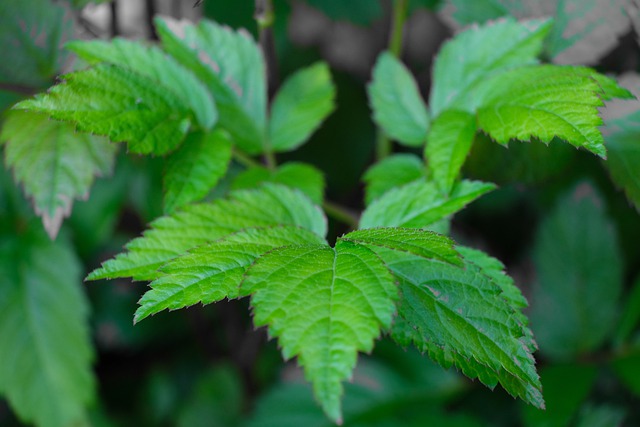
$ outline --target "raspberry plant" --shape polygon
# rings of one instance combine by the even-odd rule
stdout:
[[[328,419],[341,424],[343,383],[351,378],[360,353],[370,353],[379,337],[389,336],[401,347],[415,347],[444,367],[452,367],[494,389],[499,383],[508,393],[540,409],[545,405],[533,354],[538,348],[523,311],[528,302],[498,260],[480,250],[460,245],[448,236],[452,216],[477,199],[497,188],[495,184],[461,178],[462,168],[479,133],[504,146],[511,140],[548,144],[556,138],[605,159],[607,152],[599,126],[603,123],[598,110],[606,101],[633,97],[614,80],[586,67],[542,64],[539,59],[554,23],[551,19],[520,20],[506,17],[464,30],[443,45],[435,60],[429,100],[423,100],[411,73],[392,51],[383,52],[377,60],[367,89],[374,120],[384,134],[410,150],[381,159],[364,174],[366,207],[349,231],[330,243],[325,213],[336,214],[323,195],[324,177],[313,165],[299,162],[276,164],[276,154],[292,151],[304,144],[334,109],[335,88],[328,65],[320,61],[289,76],[269,103],[264,55],[249,33],[204,20],[197,24],[162,17],[155,20],[159,43],[153,45],[117,38],[110,41],[72,41],[65,46],[86,64],[85,68],[63,75],[57,85],[15,105],[2,127],[6,163],[31,200],[52,240],[75,200],[88,192],[94,177],[111,172],[118,142],[126,142],[129,154],[164,156],[164,216],[152,221],[143,235],[127,243],[124,251],[89,274],[87,280],[126,278],[150,283],[133,318],[137,323],[161,311],[248,297],[255,327],[265,326],[286,360],[296,358]],[[85,401],[74,388],[90,381],[82,367],[91,359],[89,350],[53,357],[60,366],[50,372],[74,372],[78,379],[69,378],[65,408],[47,401],[35,391],[38,380],[26,381],[0,363],[0,389],[20,416],[42,425],[63,426],[76,418]],[[54,266],[46,252],[60,243],[48,242],[38,254],[12,248],[38,267],[18,274],[63,276],[77,273],[63,257]],[[0,334],[7,343],[18,340],[5,329],[22,320],[6,297],[0,317]],[[201,202],[228,175],[231,163],[245,165],[226,196]],[[78,314],[63,313],[68,300],[53,292],[48,302],[58,322],[79,323]],[[0,362],[21,357],[21,347],[0,350]],[[82,340],[83,332],[75,325],[60,340]],[[13,271],[9,255],[2,270]]]

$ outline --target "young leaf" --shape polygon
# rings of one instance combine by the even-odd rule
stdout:
[[[304,143],[334,108],[335,89],[332,83],[328,66],[324,63],[318,63],[297,72],[286,80],[276,95],[272,105],[269,124],[269,144],[274,151],[290,151]]]
[[[405,253],[383,249],[376,251],[400,281],[400,290],[402,297],[392,335],[402,345],[414,344],[444,367],[454,365],[471,378],[477,378],[492,389],[498,382],[511,394],[537,407],[544,406],[538,377],[535,368],[530,346],[522,343],[528,341],[530,334],[520,321],[516,310],[502,295],[502,288],[472,265],[464,268],[431,260],[427,260]]]
[[[618,44],[618,38],[630,30],[630,21],[627,10],[628,6],[627,0],[544,0],[533,2],[522,0],[449,0],[444,12],[458,24],[464,26],[473,23],[481,23],[507,15],[520,19],[547,16],[554,17],[553,26],[545,43],[545,49],[554,62],[565,64],[594,64]]]
[[[427,259],[434,259],[449,263],[456,265],[461,265],[460,257],[457,251],[453,247],[453,242],[447,237],[429,231],[406,228],[377,228],[373,229],[355,230],[339,238],[339,239],[368,247],[373,250],[378,247],[405,252]]]
[[[232,299],[238,297],[240,284],[247,268],[261,255],[273,249],[285,246],[309,244],[319,245],[324,243],[324,239],[311,231],[296,226],[276,226],[261,228],[248,228],[211,243],[197,247],[185,254],[171,260],[160,269],[156,279],[150,285],[151,289],[139,301],[140,306],[136,312],[134,320],[136,322],[166,309],[174,310],[199,303],[207,304],[227,298]]]
[[[434,117],[455,103],[459,96],[466,95],[470,88],[496,71],[523,65],[535,64],[538,62],[536,58],[542,50],[542,44],[551,26],[551,22],[547,20],[532,20],[519,23],[513,19],[507,18],[487,25],[466,30],[444,45],[437,57],[434,65],[433,86],[430,96],[429,106]]]
[[[194,114],[200,126],[205,130],[211,130],[217,119],[217,111],[212,97],[206,86],[195,77],[192,72],[182,66],[171,57],[162,52],[158,47],[153,46],[147,47],[137,42],[119,38],[116,38],[109,42],[99,40],[87,41],[75,41],[67,43],[66,47],[91,64],[106,63],[130,70],[152,80],[178,97]]]
[[[598,111],[604,100],[614,97],[628,98],[632,94],[616,85],[615,81],[586,68],[577,67],[533,66],[513,69],[485,79],[469,91],[466,96],[459,99],[457,107],[467,106],[471,111],[477,110],[478,126],[499,143],[505,144],[511,139],[529,141],[533,136],[548,144],[556,136],[578,147],[583,147],[601,157],[606,157],[603,138],[598,128],[602,123]]]
[[[86,407],[95,399],[95,386],[91,366],[93,356],[88,324],[88,303],[80,286],[80,265],[70,247],[63,242],[52,242],[42,235],[23,234],[18,239],[13,236],[2,235],[0,249],[0,343],[0,394],[5,396],[14,411],[23,422],[45,427],[64,427],[83,424],[87,421]]]
[[[68,124],[49,120],[45,115],[13,110],[4,123],[0,135],[0,144],[5,143],[5,164],[13,169],[16,182],[23,184],[25,192],[33,200],[35,213],[41,216],[45,228],[51,238],[55,238],[64,218],[70,214],[73,200],[79,198],[86,198],[95,176],[105,175],[111,172],[117,147],[105,139],[85,134],[76,133],[72,126]]]
[[[571,359],[584,352],[594,350],[600,346],[614,326],[622,287],[622,261],[614,225],[606,216],[602,202],[591,186],[583,183],[561,200],[550,217],[545,220],[539,229],[534,249],[534,258],[537,280],[532,299],[531,323],[542,352],[550,358],[561,360]]]
[[[374,119],[378,126],[382,128],[389,137],[406,145],[418,147],[424,143],[429,127],[429,116],[425,105],[420,95],[417,84],[410,72],[399,60],[389,53],[385,52],[379,56],[373,71],[373,80],[368,87],[369,98],[374,114]]]
[[[237,145],[250,154],[256,154],[262,152],[264,145],[264,134],[266,127],[266,106],[267,102],[265,66],[260,50],[249,34],[242,30],[236,32],[228,28],[203,19],[198,25],[166,17],[155,19],[156,28],[164,49],[181,64],[192,71],[212,91],[219,113],[220,126],[229,131]]]
[[[279,249],[270,252],[258,259],[248,271],[242,285],[244,292],[252,294],[251,303],[255,312],[254,322],[256,326],[268,325],[270,334],[278,338],[285,360],[297,356],[305,371],[306,378],[312,382],[315,395],[330,418],[340,424],[341,418],[341,408],[342,382],[350,377],[356,362],[357,352],[370,352],[381,329],[390,327],[395,308],[394,301],[398,296],[393,278],[387,268],[370,249],[345,241],[339,241],[334,248],[324,245],[311,245]]]
[[[364,211],[360,221],[359,228],[392,227],[424,228],[455,213],[474,200],[486,193],[495,189],[495,185],[474,181],[462,181],[455,186],[448,197],[441,194],[434,183],[423,180],[419,180],[389,191],[375,201]]]
[[[170,213],[178,208],[202,198],[209,192],[226,173],[232,154],[232,144],[226,133],[218,130],[210,133],[193,133],[189,134],[180,149],[168,157],[164,177],[164,202],[165,212]]]
[[[186,206],[181,212],[155,220],[151,224],[151,229],[145,232],[143,237],[137,238],[126,244],[127,252],[119,254],[113,259],[105,262],[102,267],[92,272],[86,279],[91,280],[108,278],[131,277],[135,280],[153,280],[159,276],[157,269],[170,260],[196,247],[219,239],[230,234],[246,228],[280,225],[294,225],[302,227],[324,237],[327,230],[327,223],[322,211],[300,192],[280,185],[266,184],[258,190],[248,190],[233,192],[228,199],[217,200],[212,203]]]
[[[130,152],[142,154],[164,154],[176,148],[182,141],[192,122],[192,115],[187,104],[180,98],[155,81],[132,71],[107,64],[100,64],[90,69],[65,75],[63,83],[53,87],[48,93],[38,95],[34,98],[17,104],[16,108],[30,110],[47,114],[53,118],[74,123],[79,130],[107,136],[114,142],[127,141]]]
[[[363,176],[363,180],[366,184],[365,193],[365,202],[368,205],[391,189],[404,185],[424,177],[425,175],[425,168],[421,159],[414,155],[410,154],[394,154],[373,165]]]
[[[298,189],[304,193],[315,203],[319,205],[322,203],[325,185],[323,173],[313,166],[308,164],[295,162],[290,162],[283,164],[273,171],[263,167],[253,167],[248,169],[237,175],[232,183],[231,188],[235,190],[255,188],[263,183],[268,182],[279,184]]]
[[[435,182],[444,194],[448,194],[453,187],[463,164],[471,148],[476,132],[476,118],[472,114],[462,111],[448,110],[440,114],[433,123],[427,139],[427,144],[425,150],[425,157],[428,162],[429,168]]]

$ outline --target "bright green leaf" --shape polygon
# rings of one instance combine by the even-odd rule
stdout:
[[[332,83],[329,68],[325,63],[317,63],[295,73],[285,81],[276,95],[271,107],[269,126],[269,143],[271,148],[276,151],[290,151],[302,145],[320,125],[321,123],[334,109],[335,88]]]
[[[240,148],[253,155],[262,152],[264,147],[264,132],[266,128],[266,110],[267,100],[265,67],[262,55],[255,42],[245,30],[235,31],[207,20],[202,20],[197,25],[167,17],[155,19],[156,28],[164,49],[181,64],[192,71],[208,88],[213,95],[219,112],[219,124],[230,133]]]
[[[365,193],[365,203],[369,204],[393,188],[401,186],[409,183],[425,176],[425,168],[421,159],[414,155],[410,154],[395,154],[386,158],[370,167],[363,176],[363,180],[366,184]]]
[[[200,126],[207,130],[211,129],[217,120],[217,111],[212,97],[205,85],[201,82],[187,69],[180,65],[177,61],[154,46],[147,47],[138,42],[116,38],[108,42],[99,40],[87,41],[76,41],[67,43],[66,47],[91,64],[106,63],[130,70],[148,78],[162,86],[164,90],[171,92],[182,101],[182,105],[187,105],[194,114]]]
[[[155,81],[129,70],[106,64],[101,64],[87,70],[65,75],[64,82],[51,88],[49,92],[17,104],[17,108],[45,113],[53,118],[74,123],[79,130],[107,136],[114,142],[127,141],[130,152],[144,154],[163,154],[176,148],[182,141],[191,125],[192,120],[188,105],[184,104],[181,98],[168,91]]]
[[[321,204],[323,199],[325,183],[322,172],[317,169],[313,166],[308,164],[295,162],[290,162],[282,165],[274,170],[270,170],[264,167],[253,167],[246,170],[235,177],[232,183],[232,189],[246,189],[255,188],[263,183],[268,182],[280,184],[293,188],[297,188],[304,193],[316,204]]]
[[[460,95],[466,96],[471,87],[498,71],[518,66],[538,63],[536,58],[542,50],[542,44],[552,24],[547,20],[533,20],[521,22],[508,18],[484,26],[469,29],[459,34],[452,40],[444,44],[438,55],[434,66],[433,85],[430,96],[429,106],[434,117],[452,106]]]
[[[468,112],[448,110],[440,114],[434,122],[428,135],[425,151],[425,157],[428,162],[429,168],[435,182],[443,193],[448,194],[453,187],[462,166],[471,148],[476,132],[476,117]]]
[[[457,107],[477,111],[478,126],[499,143],[505,144],[511,139],[529,141],[534,137],[548,144],[556,136],[578,147],[583,147],[601,157],[606,157],[603,138],[598,128],[602,123],[598,110],[605,100],[614,97],[627,97],[632,96],[627,91],[618,87],[614,80],[604,77],[587,68],[548,66],[533,66],[513,69],[488,78],[469,90],[465,96],[458,99]]]
[[[354,230],[339,239],[366,246],[375,251],[375,247],[379,247],[406,252],[427,259],[435,259],[456,265],[461,265],[460,256],[453,247],[453,243],[449,238],[429,231],[409,228],[373,228],[375,229]]]
[[[171,260],[160,269],[157,279],[150,284],[151,289],[139,301],[140,306],[135,315],[135,322],[166,309],[175,310],[200,303],[209,304],[226,298],[231,299],[238,297],[240,284],[247,268],[257,258],[266,252],[284,246],[311,244],[322,244],[324,239],[311,231],[293,226],[279,226],[263,228],[249,228],[227,236],[214,242],[197,247],[185,254]]]
[[[127,251],[104,263],[102,267],[92,272],[87,279],[92,280],[107,278],[131,277],[137,280],[152,280],[158,277],[157,269],[170,260],[196,247],[219,239],[246,228],[282,225],[296,225],[307,229],[322,237],[327,233],[327,223],[322,211],[300,192],[280,185],[267,184],[257,190],[248,190],[233,192],[228,199],[217,200],[212,203],[186,206],[178,213],[160,218],[152,222],[144,235],[129,242],[126,247]]]
[[[296,356],[304,369],[306,378],[312,382],[315,395],[326,413],[333,421],[341,422],[341,411],[342,381],[350,379],[358,353],[372,351],[374,341],[380,334],[381,328],[389,328],[395,308],[394,301],[397,297],[397,290],[390,272],[375,254],[367,248],[345,241],[339,241],[335,247],[312,245],[280,249],[268,253],[257,260],[247,272],[242,286],[245,292],[252,294],[251,303],[254,309],[254,322],[256,326],[268,325],[271,336],[278,338],[285,360]]]
[[[400,251],[378,250],[377,252],[400,280],[400,290],[402,297],[392,335],[402,345],[414,344],[444,367],[455,366],[468,376],[479,380],[491,388],[500,383],[507,392],[537,407],[544,406],[538,377],[535,368],[530,346],[522,344],[528,341],[530,335],[513,306],[505,298],[501,287],[471,264],[464,268],[431,260],[426,260]]]
[[[474,200],[496,188],[493,184],[471,181],[462,181],[455,186],[449,196],[443,196],[436,187],[435,183],[420,180],[389,191],[372,203],[364,212],[361,218],[359,228],[390,227],[401,227],[424,228],[455,213]]]
[[[406,145],[418,147],[424,143],[429,127],[429,116],[425,105],[422,99],[416,82],[408,69],[390,53],[386,52],[379,56],[373,71],[373,80],[368,87],[368,92],[376,123],[391,138]]]
[[[114,161],[116,146],[103,138],[78,133],[68,124],[49,120],[45,115],[21,111],[14,111],[8,117],[3,126],[0,135],[0,144],[5,142],[5,164],[13,170],[16,182],[22,184],[27,195],[33,199],[35,212],[41,216],[45,228],[52,239],[56,236],[63,219],[70,214],[74,199],[86,198],[95,176],[110,174]]]
[[[622,288],[622,258],[614,225],[606,215],[602,200],[589,184],[582,184],[561,199],[552,213],[542,224],[538,232],[534,249],[534,259],[537,281],[533,291],[531,317],[532,325],[542,353],[553,359],[562,360],[571,359],[582,353],[595,350],[601,345],[613,328],[617,317],[619,300]]]
[[[69,246],[63,242],[52,242],[42,235],[22,234],[19,239],[6,235],[0,238],[0,354],[0,394],[5,396],[14,411],[23,422],[35,424],[42,427],[64,427],[81,424],[86,421],[86,409],[95,397],[95,387],[91,366],[93,356],[88,324],[89,307],[81,287],[79,262]]]
[[[168,157],[164,177],[164,203],[165,211],[169,213],[185,205],[203,198],[217,183],[226,173],[232,154],[232,144],[225,132],[215,131],[211,133],[190,133],[179,150]]]

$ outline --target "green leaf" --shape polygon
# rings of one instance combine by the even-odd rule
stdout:
[[[368,352],[372,350],[374,340],[379,336],[381,328],[389,328],[395,308],[394,300],[398,297],[392,274],[370,249],[345,241],[338,241],[335,249],[325,245],[311,245],[274,250],[259,258],[247,272],[242,287],[246,293],[252,294],[251,303],[254,309],[254,322],[256,326],[268,325],[270,335],[278,338],[285,360],[297,356],[305,371],[306,378],[312,382],[315,395],[330,418],[339,423],[342,417],[340,400],[343,392],[342,381],[350,378],[355,365],[358,352]]]
[[[471,181],[462,181],[455,186],[448,197],[441,194],[436,187],[435,183],[420,180],[389,191],[375,201],[364,211],[360,221],[359,228],[392,227],[424,228],[455,213],[474,200],[496,188],[493,184]]]
[[[477,378],[491,389],[499,382],[507,392],[537,407],[544,407],[540,386],[529,343],[530,333],[520,320],[521,315],[505,297],[501,287],[470,262],[465,268],[430,260],[426,260],[400,251],[376,250],[400,281],[401,300],[391,336],[402,345],[415,345],[444,367],[454,365],[471,378]]]
[[[622,258],[614,225],[606,215],[602,200],[588,184],[581,184],[560,200],[556,208],[540,227],[534,247],[534,259],[537,281],[533,291],[531,317],[532,325],[542,353],[555,360],[565,360],[572,359],[585,352],[596,350],[608,336],[614,325],[617,317],[619,300],[622,288]]]
[[[600,427],[621,426],[625,420],[627,410],[622,407],[605,404],[597,406],[590,404],[586,404],[580,411],[578,419],[576,423],[576,427]]]
[[[545,396],[546,408],[542,410],[529,406],[523,408],[523,418],[525,426],[530,427],[547,426],[551,427],[555,426],[560,427],[570,425],[579,408],[590,393],[594,385],[598,371],[595,366],[576,364],[569,364],[565,365],[551,365],[540,369],[540,377]]]
[[[261,52],[249,34],[243,30],[235,31],[207,20],[202,20],[196,25],[184,20],[180,21],[165,17],[155,19],[156,28],[164,49],[181,64],[192,71],[209,89],[213,95],[219,112],[219,124],[230,133],[239,147],[250,154],[262,153],[264,146],[264,134],[266,127],[266,107],[267,103],[265,66]]]
[[[63,242],[51,242],[44,235],[30,232],[17,238],[5,235],[0,238],[0,352],[0,394],[5,396],[14,411],[24,423],[32,423],[44,427],[64,427],[86,423],[86,408],[95,399],[95,385],[91,367],[93,356],[88,324],[89,307],[81,287],[79,262],[69,246]]]
[[[414,155],[410,154],[395,154],[386,158],[370,167],[363,176],[363,180],[366,184],[365,193],[365,201],[367,205],[380,197],[388,191],[392,189],[409,183],[425,176],[425,168],[421,159]]]
[[[522,19],[540,16],[553,16],[553,26],[545,43],[545,49],[554,62],[566,64],[594,64],[618,44],[618,38],[630,30],[630,21],[627,10],[629,3],[625,0],[544,0],[533,2],[521,0],[449,0],[445,12],[458,24],[465,26],[472,23],[480,23],[506,15],[511,15],[518,19]]]
[[[532,66],[513,69],[485,79],[457,101],[456,108],[466,108],[470,111],[477,111],[478,126],[500,144],[506,144],[511,138],[529,142],[534,136],[547,144],[556,136],[576,146],[585,148],[604,159],[606,155],[603,138],[598,128],[602,123],[598,110],[605,100],[615,97],[631,97],[629,92],[617,86],[616,82],[585,67]]]
[[[311,5],[320,10],[330,18],[334,20],[346,20],[359,25],[367,25],[381,17],[383,12],[381,6],[378,2],[372,2],[369,0],[352,0],[348,3],[338,0],[306,0]]]
[[[640,397],[640,349],[636,348],[627,354],[618,357],[612,361],[611,366],[616,375],[625,387],[637,397]]]
[[[274,151],[290,151],[302,145],[320,125],[321,123],[334,109],[335,88],[332,82],[328,66],[324,63],[317,63],[298,71],[286,80],[276,95],[271,107],[269,126],[269,144]]]
[[[31,0],[29,1],[3,1],[0,5],[0,45],[5,47],[3,51],[3,59],[0,63],[0,83],[23,86],[32,89],[44,88],[51,84],[68,56],[60,51],[60,44],[72,34],[72,20],[70,16],[65,16],[65,8],[58,3],[47,0]]]
[[[429,116],[425,105],[422,99],[416,82],[408,69],[388,51],[380,55],[373,70],[373,80],[368,87],[368,92],[371,105],[373,109],[375,122],[391,138],[409,146],[419,147],[424,143],[429,127]]]
[[[290,162],[282,165],[274,170],[270,170],[264,167],[253,167],[246,170],[236,176],[231,186],[232,189],[246,189],[255,188],[266,182],[281,184],[292,188],[296,188],[304,193],[315,203],[320,205],[324,197],[324,190],[325,184],[322,172],[313,166],[308,164],[295,162]]]
[[[443,193],[448,194],[453,187],[463,164],[470,151],[476,132],[476,117],[469,113],[461,111],[448,110],[441,113],[433,123],[427,139],[425,154],[433,179]]]
[[[618,346],[623,345],[631,336],[634,331],[640,323],[640,277],[637,278],[628,294],[625,298],[624,306],[616,330],[614,341]]]
[[[194,114],[199,125],[205,130],[210,130],[217,121],[217,111],[212,97],[206,86],[195,77],[192,72],[180,65],[176,60],[162,52],[158,47],[152,46],[147,47],[137,42],[119,38],[115,38],[109,42],[99,40],[87,41],[75,41],[67,43],[66,47],[91,64],[108,63],[134,72],[149,79],[162,86],[164,90],[172,93],[181,100],[182,104],[189,107]]]
[[[166,309],[175,310],[200,303],[209,304],[226,298],[230,299],[237,298],[240,291],[239,287],[248,266],[264,253],[273,249],[285,246],[312,244],[318,245],[324,243],[324,239],[311,231],[293,226],[278,226],[265,228],[248,228],[211,243],[196,247],[185,254],[171,260],[160,269],[155,280],[150,285],[152,289],[145,294],[139,302],[140,306],[136,312],[134,321],[138,322],[151,315]]]
[[[456,265],[461,265],[459,254],[453,247],[453,243],[449,238],[429,231],[406,228],[376,228],[376,229],[354,230],[339,239],[368,247],[373,250],[378,247],[405,252],[427,259],[435,259]]]
[[[296,225],[307,229],[322,237],[327,233],[327,223],[322,211],[300,192],[280,185],[266,184],[258,190],[248,190],[232,192],[228,199],[217,200],[212,203],[186,206],[183,210],[175,214],[157,219],[150,224],[151,228],[144,233],[143,237],[134,239],[126,245],[127,252],[118,255],[113,259],[105,262],[102,267],[92,272],[86,279],[91,280],[108,278],[131,277],[137,280],[153,280],[158,277],[157,269],[170,260],[196,247],[216,240],[246,228],[280,225]]]
[[[155,81],[132,71],[107,64],[101,64],[87,70],[65,75],[64,82],[51,88],[49,92],[17,104],[16,108],[30,110],[47,114],[53,118],[74,123],[79,130],[107,136],[114,142],[127,141],[130,152],[142,154],[164,154],[176,148],[182,141],[192,123],[191,113],[188,105],[184,104],[181,98],[168,91]]]
[[[23,185],[26,194],[33,199],[35,212],[42,217],[44,226],[51,238],[55,238],[64,218],[70,214],[74,199],[87,197],[95,176],[109,174],[113,168],[116,146],[103,138],[76,133],[71,125],[50,120],[44,115],[21,111],[13,111],[5,121],[0,134],[0,144],[5,142],[5,162],[8,167],[12,168],[16,182]]]
[[[168,157],[165,169],[164,180],[164,204],[165,212],[170,213],[183,206],[203,198],[217,183],[226,173],[232,154],[232,144],[225,132],[215,131],[211,133],[190,133],[179,150]]]
[[[437,57],[434,65],[433,86],[430,96],[429,106],[434,117],[452,106],[461,95],[466,96],[470,88],[496,72],[517,66],[534,64],[538,62],[536,58],[542,50],[542,44],[552,24],[549,20],[533,20],[520,22],[507,18],[484,26],[472,28],[460,33],[452,40],[444,44]]]

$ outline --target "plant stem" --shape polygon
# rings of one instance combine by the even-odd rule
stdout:
[[[233,154],[234,159],[239,163],[249,168],[252,167],[260,167],[261,165],[247,154],[237,149],[234,149]]]
[[[358,223],[358,219],[356,214],[348,209],[344,207],[329,201],[324,201],[323,208],[327,214],[329,216],[339,221],[348,225],[353,229],[357,228]]]
[[[408,0],[393,0],[392,20],[389,38],[388,50],[397,58],[401,56],[403,41],[404,24],[407,16]],[[379,161],[389,156],[392,152],[392,144],[390,140],[381,129],[379,128],[376,143],[376,160]]]
[[[275,41],[272,27],[275,20],[275,17],[272,0],[255,0],[255,19],[257,23],[259,35],[259,42],[265,61],[267,80],[267,89],[270,99],[273,95],[277,86],[277,59],[275,47]],[[264,152],[264,161],[268,169],[273,170],[277,167],[277,162],[269,141],[265,135]]]
[[[394,56],[398,58],[401,56],[403,41],[404,24],[407,16],[408,0],[394,0],[393,5],[392,27],[391,28],[389,40],[389,50]]]

